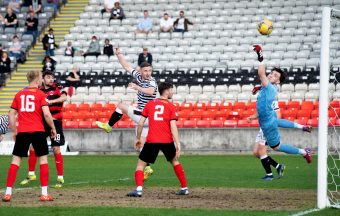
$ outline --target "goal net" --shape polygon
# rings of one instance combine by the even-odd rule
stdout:
[[[321,41],[320,66],[320,84],[319,107],[318,147],[318,187],[317,204],[318,208],[335,207],[340,208],[340,127],[339,129],[340,121],[340,10],[327,7],[323,9],[322,18]]]

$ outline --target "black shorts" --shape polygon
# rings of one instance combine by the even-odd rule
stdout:
[[[147,141],[144,145],[142,150],[139,156],[139,159],[147,163],[153,163],[155,162],[159,152],[161,150],[165,156],[167,160],[168,161],[169,161],[173,160],[176,155],[176,149],[174,143],[165,143],[167,144],[161,143],[147,143]]]
[[[62,121],[57,120],[53,120],[56,130],[57,134],[55,139],[51,139],[51,146],[61,146],[65,144],[65,140],[63,132]],[[51,134],[51,129],[47,124],[45,121],[44,124],[46,133],[46,137],[49,137]]]
[[[30,133],[26,132],[22,132],[17,134],[15,143],[13,151],[13,155],[21,157],[27,157],[30,145],[31,143],[35,151],[35,153],[38,157],[46,155],[48,155],[48,146],[47,144],[45,132],[34,132]]]

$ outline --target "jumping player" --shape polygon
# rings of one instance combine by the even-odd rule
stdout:
[[[279,178],[283,176],[285,170],[285,166],[286,165],[277,163],[272,157],[268,156],[267,152],[266,143],[266,139],[263,134],[262,130],[260,129],[256,137],[253,152],[254,156],[260,159],[262,165],[266,172],[266,175],[261,179],[266,180],[273,180],[273,176],[270,165],[271,166],[272,166],[277,170],[278,176]],[[278,119],[278,125],[279,127],[288,128],[294,128],[303,129],[301,130],[307,132],[311,133],[312,128],[311,126],[303,125],[283,119]],[[273,110],[275,111],[278,118],[281,118],[280,109],[277,101],[274,101],[272,105]],[[253,119],[257,119],[259,114],[255,113],[247,118],[248,123],[249,122]],[[253,91],[253,94],[256,94],[256,86]]]
[[[63,87],[55,83],[55,78],[53,72],[49,71],[43,72],[43,84],[40,88],[45,94],[47,99],[50,111],[52,115],[54,124],[56,128],[57,133],[56,138],[52,139],[51,137],[51,145],[53,149],[55,159],[57,174],[57,181],[55,187],[58,188],[62,187],[64,183],[63,171],[63,167],[64,161],[62,155],[60,151],[60,146],[64,145],[65,141],[62,125],[62,111],[63,103],[67,98],[67,94]],[[28,161],[29,165],[28,167],[29,169],[28,176],[24,180],[20,182],[20,185],[24,186],[28,185],[30,181],[36,180],[35,169],[37,158],[35,154],[34,150],[31,145],[29,152],[30,152]],[[46,135],[49,136],[48,132],[51,131],[49,127],[45,122],[44,126],[47,133]]]
[[[40,198],[41,201],[53,201],[53,197],[48,194],[48,180],[49,176],[48,161],[47,157],[48,153],[48,149],[43,121],[43,117],[51,129],[51,138],[56,138],[56,131],[51,114],[48,107],[45,94],[41,90],[37,89],[42,82],[42,75],[40,71],[31,71],[27,73],[27,79],[29,83],[29,86],[23,89],[16,94],[11,106],[9,113],[9,125],[13,133],[13,137],[15,141],[13,152],[13,158],[8,173],[5,196],[1,199],[5,202],[9,202],[11,199],[13,186],[15,181],[22,157],[26,157],[31,143],[40,161],[40,174],[41,188],[42,190]],[[18,127],[16,127],[16,117],[18,114]]]
[[[112,131],[112,126],[121,119],[124,113],[128,115],[134,122],[138,123],[141,117],[141,113],[147,102],[155,98],[156,98],[157,89],[157,85],[155,80],[152,76],[152,67],[149,63],[145,62],[140,65],[140,72],[132,68],[132,66],[126,61],[118,48],[117,47],[116,54],[118,59],[123,68],[128,72],[135,78],[137,83],[129,83],[128,87],[137,91],[138,103],[138,109],[131,105],[127,105],[121,102],[118,104],[116,109],[111,116],[109,122],[105,123],[98,121],[96,122],[98,126],[108,133]],[[143,130],[141,138],[143,144],[148,133],[148,121],[146,121]],[[144,173],[145,179],[146,179],[153,174],[153,171],[149,165],[145,167]]]
[[[259,62],[258,73],[261,83],[261,87],[257,100],[256,105],[260,126],[266,139],[269,146],[273,149],[277,151],[284,152],[288,154],[301,154],[306,159],[307,163],[312,163],[311,151],[309,148],[301,149],[295,147],[291,145],[285,144],[280,144],[280,134],[278,128],[278,120],[275,112],[272,108],[272,102],[276,99],[277,93],[277,89],[274,84],[279,84],[283,82],[287,76],[285,72],[278,68],[274,68],[268,76],[266,76],[265,67],[263,62],[263,58],[262,47],[258,45],[254,45],[254,51],[257,53]]]
[[[143,170],[147,163],[154,163],[160,150],[162,151],[166,158],[173,166],[182,188],[175,194],[180,195],[188,195],[189,193],[186,182],[186,179],[184,171],[178,160],[181,152],[181,148],[176,123],[178,117],[175,106],[168,100],[172,98],[173,93],[172,91],[173,85],[168,83],[159,83],[158,89],[161,96],[148,102],[142,112],[142,116],[138,124],[137,137],[135,148],[139,149],[143,147],[138,159],[135,175],[136,189],[133,191],[127,194],[127,196],[136,197],[141,197],[144,178],[143,177]],[[147,118],[149,119],[149,129],[145,144],[143,145],[141,140],[141,136],[144,124]],[[174,140],[176,144],[174,146]]]

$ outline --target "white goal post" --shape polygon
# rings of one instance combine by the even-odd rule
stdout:
[[[319,107],[319,114],[318,137],[318,163],[317,198],[317,207],[320,209],[330,206],[327,193],[328,180],[327,182],[328,170],[327,164],[328,148],[328,109],[329,101],[328,92],[329,88],[330,66],[330,46],[331,24],[331,17],[340,18],[340,10],[332,9],[334,8],[324,7],[322,13],[322,23],[321,36],[320,71],[320,84]]]

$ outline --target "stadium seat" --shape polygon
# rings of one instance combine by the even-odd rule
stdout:
[[[227,120],[225,119],[229,118],[229,114],[230,110],[226,109],[224,109],[217,111],[215,114],[215,120]]]
[[[195,128],[196,126],[196,121],[192,120],[185,120],[183,123],[183,128]]]
[[[180,110],[191,110],[189,111],[193,110],[193,104],[189,102],[185,102],[181,104],[181,106]]]
[[[227,109],[232,110],[233,108],[233,104],[230,102],[222,102],[224,103],[220,103],[220,110],[225,109]]]
[[[300,108],[300,102],[298,101],[290,101],[289,103],[288,101],[287,108],[287,109],[291,109],[289,110],[294,109],[299,110]]]
[[[78,121],[67,121],[65,122],[67,123],[63,124],[64,128],[78,128],[79,124]]]
[[[121,121],[118,121],[117,126],[119,128],[130,128],[130,126],[131,122],[129,121],[124,120],[126,121],[119,120]]]
[[[239,127],[249,127],[250,125],[247,120],[238,120],[237,125]]]
[[[335,100],[331,101],[329,106],[335,108],[340,108],[340,100]]]
[[[246,103],[244,102],[234,102],[233,106],[233,110],[241,110],[239,109],[244,110],[246,109]]]
[[[223,127],[223,121],[221,120],[211,120],[210,123],[210,127],[215,128],[219,128]]]
[[[113,112],[116,108],[116,105],[114,104],[104,104],[103,107],[103,111],[109,111]]]
[[[318,119],[316,118],[312,118],[314,119],[310,119],[307,121],[307,125],[314,126],[312,127],[317,127],[318,125]]]
[[[208,110],[219,110],[220,106],[220,104],[216,102],[210,102],[209,104],[208,102],[207,109]]]
[[[206,128],[210,127],[210,121],[208,120],[199,120],[196,122],[196,126],[199,128]]]
[[[77,107],[78,109],[77,104],[65,104],[63,109],[65,112],[70,111],[77,111]]]
[[[182,128],[183,126],[183,121],[178,120],[177,122],[176,120],[176,124],[178,128]]]
[[[237,120],[226,120],[223,122],[223,126],[226,127],[237,127]]]
[[[198,102],[193,105],[195,111],[196,110],[206,110],[206,103],[202,102]]]
[[[103,105],[101,104],[91,104],[91,108],[90,106],[91,112],[98,111],[102,111],[103,109]]]
[[[302,125],[307,125],[308,119],[303,119],[305,118],[301,119],[303,118],[297,118],[299,119],[295,119],[294,122],[295,122]]]
[[[297,113],[297,118],[301,118],[302,117],[306,118],[310,118],[311,114],[312,111],[310,110],[298,110]]]
[[[293,109],[289,109],[284,111],[282,113],[281,111],[282,118],[287,119],[291,118],[294,119],[296,118],[297,114],[297,110]]]
[[[258,120],[256,119],[252,120],[251,121],[249,124],[250,127],[259,127],[260,126]]]
[[[79,121],[78,127],[81,128],[91,128],[92,126],[92,121]]]
[[[79,104],[78,109],[78,111],[90,111],[90,105],[88,104]]]
[[[311,101],[303,101],[301,104],[301,110],[313,110],[314,108],[314,103]]]

